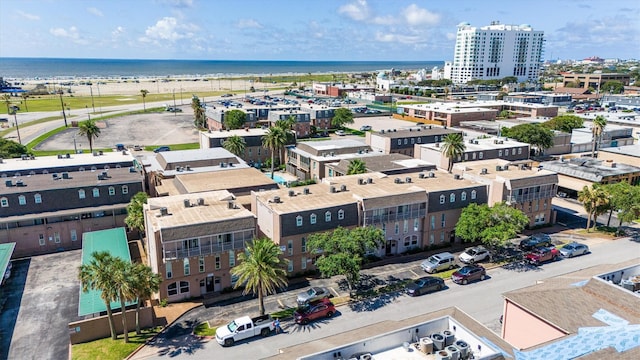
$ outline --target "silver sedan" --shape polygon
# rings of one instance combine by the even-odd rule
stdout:
[[[576,256],[583,255],[589,253],[589,248],[587,245],[576,242],[573,242],[566,245],[559,250],[562,255],[563,256],[568,258]]]

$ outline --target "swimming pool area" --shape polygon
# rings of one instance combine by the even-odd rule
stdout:
[[[273,179],[276,183],[283,185],[286,185],[289,181],[285,179],[277,174],[274,174]],[[265,175],[271,178],[271,172],[265,172]]]

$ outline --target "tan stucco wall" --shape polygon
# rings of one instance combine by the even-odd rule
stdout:
[[[110,337],[111,335],[107,315],[98,317],[74,322],[68,324],[69,335],[71,345],[95,340]],[[148,328],[154,325],[154,315],[152,307],[145,307],[140,309],[140,328]],[[127,326],[131,332],[135,330],[135,310],[127,310]],[[122,334],[123,330],[121,313],[116,313],[113,317],[117,334]]]

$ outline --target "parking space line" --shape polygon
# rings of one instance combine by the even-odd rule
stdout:
[[[416,278],[420,276],[412,270],[409,270]]]
[[[341,295],[332,287],[329,287],[329,290],[333,292],[337,298],[338,297]]]

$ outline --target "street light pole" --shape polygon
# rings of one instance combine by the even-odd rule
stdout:
[[[62,90],[59,90],[58,93],[59,94],[62,111],[65,125],[65,127],[68,127],[66,115],[65,110],[64,103],[62,98],[63,92]]]
[[[90,92],[92,103],[92,107],[94,114],[95,112],[95,106],[93,94],[92,87],[90,84]]]
[[[176,106],[175,90],[174,88],[173,90],[173,94],[174,110],[174,116],[177,116],[177,114],[175,110]]]
[[[19,142],[19,144],[21,144],[22,146],[21,139],[21,138],[19,130],[19,125],[17,119],[17,111],[13,111],[12,114],[14,115],[14,119],[16,127],[17,134]]]

